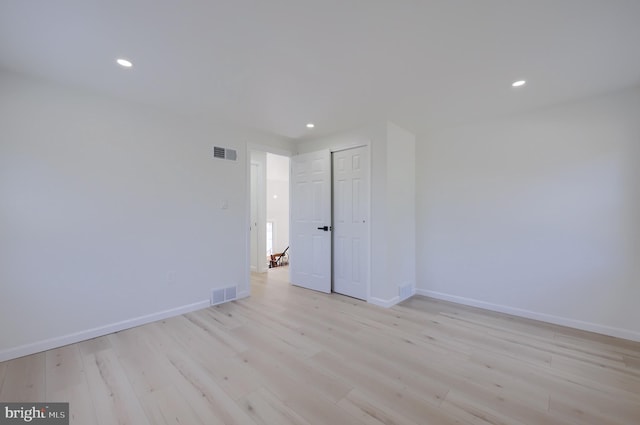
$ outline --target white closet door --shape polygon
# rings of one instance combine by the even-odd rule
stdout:
[[[291,213],[290,228],[290,281],[295,285],[327,293],[331,291],[331,155],[328,150],[291,157],[291,200],[290,209]]]
[[[333,291],[339,293],[366,301],[368,295],[367,288],[369,264],[369,235],[368,231],[369,211],[369,168],[368,147],[361,147],[333,153],[333,221],[334,225],[333,234]]]

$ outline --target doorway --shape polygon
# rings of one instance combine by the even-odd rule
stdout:
[[[249,266],[250,272],[264,273],[275,265],[280,266],[285,264],[288,258],[287,249],[289,245],[289,157],[258,150],[250,150],[249,157]],[[275,256],[275,262],[270,256]]]
[[[269,269],[286,266],[288,262],[289,234],[289,174],[290,162],[289,157],[268,153],[266,153],[266,160],[267,167],[266,176],[266,249],[269,260]]]

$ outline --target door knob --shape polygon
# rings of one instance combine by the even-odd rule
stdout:
[[[320,230],[327,231],[331,230],[331,227],[329,226],[322,226],[324,227],[319,227],[316,229]]]

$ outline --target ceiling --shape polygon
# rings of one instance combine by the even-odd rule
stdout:
[[[640,0],[173,0],[1,0],[0,5],[0,68],[27,74],[113,96],[207,118],[214,117],[294,139],[302,139],[349,129],[371,120],[388,119],[417,133],[436,127],[516,113],[640,84]],[[114,63],[119,56],[131,59],[135,66],[127,71]],[[521,78],[529,81],[525,87],[513,90],[510,83]],[[316,129],[306,129],[307,122],[314,122]]]

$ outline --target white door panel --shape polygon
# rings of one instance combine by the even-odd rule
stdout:
[[[333,277],[333,287],[335,292],[365,300],[367,299],[367,289],[369,262],[368,206],[369,202],[369,163],[367,146],[333,153],[333,220],[334,226],[333,233],[334,243],[333,262],[334,266]]]
[[[295,156],[291,158],[291,202],[290,206],[291,218],[290,281],[295,285],[327,293],[331,292],[331,232],[317,228],[331,227],[331,155],[328,150]]]

